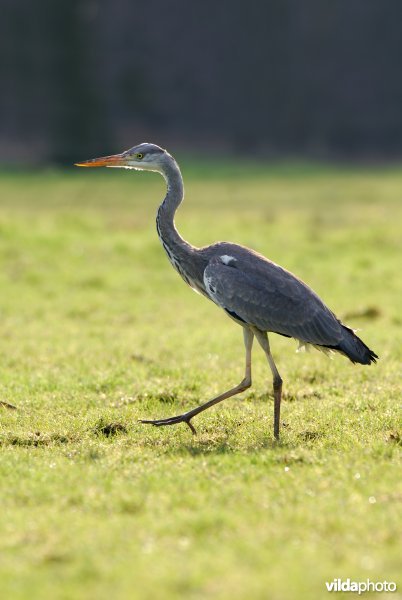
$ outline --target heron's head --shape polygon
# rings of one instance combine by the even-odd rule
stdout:
[[[165,150],[155,144],[147,143],[142,143],[122,153],[88,160],[82,162],[76,163],[76,166],[85,167],[112,167],[143,170],[157,171],[163,173],[167,163],[174,160]]]

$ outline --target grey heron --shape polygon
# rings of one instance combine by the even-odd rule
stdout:
[[[155,144],[143,143],[121,153],[89,160],[75,164],[82,167],[115,167],[158,172],[166,179],[167,193],[157,212],[156,225],[159,238],[171,264],[189,286],[219,306],[233,320],[242,327],[245,347],[245,376],[239,384],[205,403],[177,416],[169,418],[140,421],[155,426],[164,426],[185,423],[196,433],[191,419],[208,408],[251,387],[251,355],[254,336],[263,349],[273,376],[274,416],[274,437],[279,439],[282,380],[274,361],[267,334],[271,332],[298,340],[301,345],[311,345],[325,352],[338,352],[349,358],[352,362],[368,365],[379,358],[350,328],[343,324],[310,287],[290,272],[252,250],[238,244],[227,242],[219,242],[200,248],[195,247],[181,237],[175,226],[174,219],[176,211],[184,197],[183,179],[178,164],[168,152]]]

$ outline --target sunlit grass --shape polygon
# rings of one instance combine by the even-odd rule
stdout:
[[[282,440],[278,445],[273,439],[271,380],[262,352],[254,350],[254,387],[240,399],[232,399],[196,418],[197,437],[186,428],[156,429],[137,424],[138,417],[165,417],[193,407],[238,382],[243,374],[242,331],[212,304],[191,292],[167,263],[154,229],[154,214],[164,191],[163,180],[149,174],[102,171],[3,174],[0,179],[0,306],[1,324],[0,401],[17,406],[17,410],[0,407],[1,460],[0,587],[3,598],[278,598],[307,599],[326,596],[325,583],[337,577],[401,582],[399,537],[402,495],[400,471],[400,421],[402,334],[400,259],[402,247],[402,172],[377,169],[372,171],[288,166],[254,167],[251,175],[228,163],[220,169],[194,163],[185,167],[186,199],[176,218],[182,234],[197,246],[224,239],[247,244],[303,277],[381,358],[377,366],[355,367],[340,355],[331,360],[318,353],[295,354],[296,342],[272,335],[271,346],[284,383]]]

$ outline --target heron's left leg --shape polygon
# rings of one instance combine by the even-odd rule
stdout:
[[[251,356],[254,333],[247,327],[243,328],[244,341],[246,353],[245,375],[243,379],[238,385],[216,397],[193,409],[181,415],[165,419],[151,420],[145,420],[141,419],[140,422],[157,426],[172,425],[184,422],[189,426],[193,434],[197,433],[191,422],[192,418],[210,407],[220,402],[244,391],[251,386]]]
[[[270,349],[267,333],[256,329],[255,328],[254,332],[258,341],[265,353],[270,366],[273,377],[274,405],[274,435],[276,439],[279,439],[280,420],[280,411],[282,391],[282,379],[278,371],[272,356]]]

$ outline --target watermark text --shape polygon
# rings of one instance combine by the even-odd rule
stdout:
[[[354,581],[349,578],[343,580],[339,578],[335,578],[332,582],[325,582],[326,587],[328,592],[356,592],[360,594],[367,592],[394,592],[397,590],[397,586],[395,582],[381,581],[377,581],[375,582],[368,579],[364,581]]]

